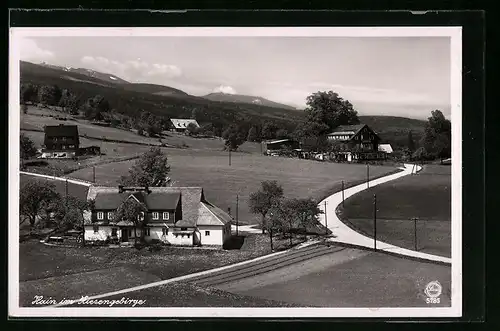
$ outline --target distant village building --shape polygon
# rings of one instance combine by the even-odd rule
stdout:
[[[139,239],[143,235],[146,242],[155,240],[174,245],[190,246],[199,245],[211,245],[222,246],[231,236],[231,217],[226,213],[206,200],[202,187],[120,187],[90,187],[87,198],[95,201],[94,211],[85,214],[85,232],[84,236],[86,241],[104,240],[113,238],[122,243],[134,242],[136,234]],[[147,211],[137,216],[139,220],[144,221],[144,226],[137,226],[129,220],[120,220],[115,218],[116,212],[120,205],[132,199],[136,200],[146,205]]]
[[[263,154],[271,155],[275,153],[279,153],[283,151],[291,151],[298,150],[300,147],[300,143],[291,139],[280,139],[276,140],[262,141],[263,150]]]
[[[190,123],[193,123],[198,128],[200,127],[198,123],[195,119],[171,119],[172,129],[172,131],[177,132],[185,132]]]
[[[56,126],[45,126],[44,133],[45,131],[44,146],[42,149],[42,158],[69,158],[76,157],[78,154],[80,144],[79,139],[78,127],[75,125],[65,125],[61,124]]]
[[[388,154],[392,154],[393,153],[393,149],[391,145],[389,144],[381,144],[378,146],[378,150],[381,152],[384,152]]]
[[[365,124],[359,124],[357,125],[343,125],[338,127],[332,132],[327,135],[327,140],[333,144],[337,144],[338,149],[333,152],[335,160],[341,160],[350,162],[358,160],[370,160],[385,159],[387,155],[383,152],[379,151],[379,147],[380,137],[370,128]]]

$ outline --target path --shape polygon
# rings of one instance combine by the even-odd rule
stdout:
[[[72,183],[74,184],[81,185],[89,187],[93,184],[92,183],[86,181],[73,179],[69,178],[52,176],[22,171],[18,172],[21,174],[27,175],[55,180],[62,181],[68,181],[68,183]]]
[[[325,200],[326,202],[326,225],[332,232],[335,238],[330,238],[329,241],[374,249],[375,247],[374,239],[363,235],[350,228],[339,219],[336,213],[336,209],[342,202],[342,192],[340,191],[321,201],[319,207],[324,213],[325,209]],[[444,257],[420,252],[403,248],[377,240],[376,245],[377,250],[393,254],[416,258],[418,259],[449,264],[451,264],[451,258]],[[411,164],[405,164],[401,172],[372,180],[367,184],[366,182],[344,190],[344,197],[345,199],[368,188],[400,178],[417,172],[423,169],[419,166],[416,167]],[[321,224],[325,225],[325,214],[320,214],[320,220]]]

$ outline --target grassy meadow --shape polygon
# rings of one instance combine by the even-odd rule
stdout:
[[[344,208],[338,207],[341,218],[349,225],[366,235],[373,236],[373,194],[377,195],[377,239],[410,249],[414,249],[414,223],[410,219],[415,217],[419,218],[417,225],[417,250],[425,252],[450,257],[451,253],[451,166],[426,165],[419,174],[405,177],[377,186],[361,192],[346,200]]]
[[[252,224],[258,222],[259,216],[250,213],[248,206],[249,195],[259,189],[261,181],[268,180],[276,180],[284,187],[285,197],[312,197],[316,199],[320,199],[340,189],[341,181],[357,181],[364,180],[366,175],[366,166],[359,164],[343,164],[320,162],[309,160],[283,158],[249,154],[240,152],[231,154],[231,165],[229,165],[229,156],[227,152],[202,150],[202,151],[174,149],[165,148],[171,168],[170,176],[176,186],[203,186],[207,199],[226,211],[229,206],[234,217],[236,210],[236,196],[239,195],[238,216],[241,224]],[[96,166],[96,182],[100,185],[117,185],[120,176],[126,174],[135,161],[117,162]],[[383,166],[370,166],[370,176],[374,177],[393,171],[395,167]],[[71,177],[87,180],[92,180],[92,169],[87,168],[72,173]]]

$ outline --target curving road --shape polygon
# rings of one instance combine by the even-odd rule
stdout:
[[[319,206],[322,211],[326,213],[326,225],[332,231],[333,237],[328,240],[333,242],[346,244],[373,249],[375,248],[375,244],[373,238],[368,237],[361,234],[352,229],[341,221],[336,214],[336,209],[342,202],[342,192],[337,192],[320,202]],[[403,248],[377,240],[376,245],[377,250],[393,254],[415,258],[423,260],[451,264],[451,258],[444,257],[420,252]],[[344,197],[345,199],[368,188],[400,178],[417,172],[423,169],[419,166],[416,167],[412,164],[405,164],[401,169],[402,171],[394,174],[369,181],[369,183],[364,183],[344,190]],[[321,224],[325,225],[325,214],[320,214],[320,220]],[[326,203],[326,212],[325,209],[325,201]]]

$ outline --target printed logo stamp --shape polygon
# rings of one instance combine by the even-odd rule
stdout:
[[[426,303],[431,304],[436,304],[440,303],[440,299],[439,296],[441,295],[442,291],[442,285],[438,282],[440,281],[432,281],[427,284],[425,289],[424,291],[427,296],[426,301]]]

